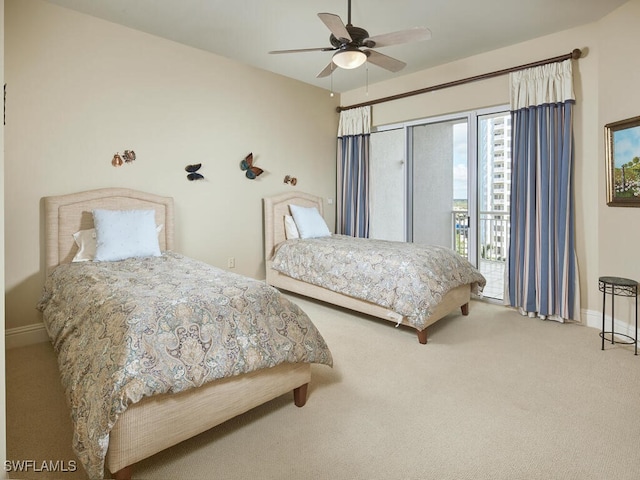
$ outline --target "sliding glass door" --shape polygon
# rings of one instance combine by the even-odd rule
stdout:
[[[473,196],[469,174],[469,120],[466,116],[408,126],[407,132],[409,189],[408,202],[409,221],[408,226],[408,238],[413,242],[433,244],[452,247],[475,264],[474,243],[474,234],[470,227],[476,223],[472,221],[473,211],[468,207]]]
[[[511,120],[509,112],[502,111],[478,116],[478,227],[479,268],[487,279],[484,295],[488,297],[503,300],[504,276],[509,239],[510,221],[511,163]]]
[[[371,238],[377,238],[442,245],[452,248],[478,267],[488,280],[485,296],[497,299],[503,298],[503,280],[509,231],[509,211],[511,136],[510,114],[504,107],[482,111],[424,120],[383,128],[371,135]]]

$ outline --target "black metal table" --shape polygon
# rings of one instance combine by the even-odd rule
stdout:
[[[602,340],[602,349],[603,351],[606,333],[611,335],[611,343],[635,344],[635,355],[637,355],[638,345],[638,282],[627,278],[604,276],[599,278],[599,289],[603,294],[602,330],[600,333]],[[629,335],[619,333],[615,333],[614,325],[615,321],[614,313],[615,309],[614,302],[615,296],[635,297],[635,333],[633,337]],[[611,294],[611,332],[605,332],[605,307],[607,294]],[[625,340],[616,342],[615,336],[625,337]]]

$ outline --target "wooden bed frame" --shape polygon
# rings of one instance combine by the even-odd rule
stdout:
[[[289,205],[293,204],[305,207],[316,207],[323,215],[323,205],[322,198],[302,192],[293,191],[270,197],[264,198],[265,248],[266,282],[272,286],[366,314],[370,315],[414,328],[401,314],[372,303],[345,295],[286,276],[275,270],[271,266],[276,246],[286,240],[284,221],[284,215],[290,215]],[[463,315],[469,315],[469,303],[471,296],[471,285],[463,285],[450,291],[436,307],[427,321],[427,325],[421,330],[416,329],[419,342],[423,344],[427,344],[427,333],[426,328],[458,308],[460,308]]]
[[[165,394],[146,398],[128,408],[119,418],[111,432],[105,466],[118,479],[131,479],[133,464],[224,422],[255,407],[293,390],[295,406],[302,407],[306,402],[308,385],[311,375],[311,368],[308,363],[298,364],[286,364],[205,384],[201,387],[177,394]],[[45,197],[45,259],[47,272],[59,264],[70,263],[77,250],[72,234],[79,230],[93,227],[92,209],[98,208],[119,210],[128,209],[154,209],[156,213],[156,223],[165,225],[160,234],[160,250],[171,250],[173,246],[174,212],[173,199],[128,189],[116,188],[107,188],[65,195]]]

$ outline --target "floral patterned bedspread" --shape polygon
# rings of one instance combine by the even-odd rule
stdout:
[[[74,429],[73,448],[91,478],[103,478],[109,433],[118,417],[130,405],[149,395],[187,390],[213,380],[269,367],[286,362],[305,362],[332,365],[332,356],[322,336],[302,310],[264,282],[228,272],[171,252],[166,252],[162,256],[113,262],[88,262],[65,264],[56,267],[47,278],[38,309],[43,312],[45,325],[57,354],[62,381],[70,405]]]
[[[480,293],[487,281],[473,265],[453,250],[443,247],[410,243],[358,238],[341,235],[327,237],[287,240],[278,246],[272,262],[272,268],[290,277],[356,298],[368,301],[399,313],[415,328],[422,330],[434,307],[438,305],[446,293],[460,285],[471,284],[473,293]]]

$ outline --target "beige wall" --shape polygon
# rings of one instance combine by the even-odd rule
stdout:
[[[5,276],[7,329],[40,322],[34,307],[41,291],[43,270],[41,197],[106,186],[124,186],[175,197],[177,210],[177,250],[225,268],[228,257],[236,257],[237,272],[263,279],[261,198],[290,188],[281,182],[285,173],[299,177],[297,189],[335,198],[335,104],[326,91],[233,62],[223,58],[35,0],[6,0],[5,80],[8,84],[5,177]],[[576,158],[577,247],[583,311],[595,320],[602,301],[596,285],[599,275],[619,275],[640,279],[640,259],[631,253],[640,235],[640,209],[607,207],[605,200],[603,125],[640,114],[639,101],[635,93],[640,67],[633,60],[638,44],[633,28],[640,18],[640,0],[633,0],[598,22],[377,84],[342,94],[339,103],[348,105],[547,58],[581,48],[585,56],[574,64],[577,100],[575,124]],[[372,119],[379,125],[508,103],[508,80],[506,76],[374,106]],[[266,173],[256,181],[245,180],[237,164],[251,150]],[[128,148],[136,150],[138,161],[117,169],[110,166],[111,155]],[[202,162],[206,182],[187,182],[183,172],[184,165]],[[334,209],[327,205],[327,221],[334,223]]]
[[[598,144],[593,146],[597,151],[599,159],[604,159],[604,125],[616,121],[640,116],[640,65],[637,60],[640,47],[640,39],[637,33],[640,16],[640,0],[633,0],[624,5],[605,18],[600,25],[599,37],[600,41],[598,99],[599,114],[593,132]],[[601,275],[613,275],[627,277],[640,281],[640,208],[607,207],[606,199],[605,165],[600,161],[596,173],[598,180],[597,186],[598,198],[597,211],[598,221],[598,230],[589,233],[597,236],[600,249],[597,265],[593,270]],[[629,302],[616,302],[616,318],[619,306],[624,308],[620,315],[628,318]]]
[[[6,397],[5,393],[6,389],[5,378],[5,337],[4,333],[5,329],[5,304],[4,297],[0,297],[0,339],[0,464],[3,465],[6,459]],[[4,213],[4,127],[0,131],[0,211]],[[4,0],[0,0],[0,75],[2,75],[2,83],[4,86]],[[4,289],[4,222],[0,222],[0,288]],[[0,478],[8,478],[8,473],[2,468]]]
[[[341,104],[346,106],[377,98],[419,89],[568,53],[577,48],[583,49],[583,58],[574,63],[574,84],[577,98],[574,128],[576,147],[575,163],[577,251],[580,274],[583,321],[591,319],[591,324],[597,323],[601,304],[597,278],[602,275],[620,275],[640,280],[640,256],[636,254],[640,234],[640,208],[608,208],[605,201],[603,127],[605,123],[640,115],[640,98],[636,93],[640,78],[640,65],[634,60],[640,43],[634,29],[640,20],[640,0],[633,0],[600,21],[584,26],[423,71],[371,86],[367,97],[363,89],[342,93]],[[373,106],[373,118],[376,126],[472,109],[508,104],[508,75]],[[616,318],[627,319],[626,312],[617,310]]]
[[[35,307],[43,282],[43,244],[42,197],[110,186],[133,188],[174,197],[176,204],[176,250],[226,269],[228,257],[234,257],[238,273],[264,279],[262,220],[262,197],[295,188],[282,183],[286,173],[298,178],[296,189],[335,199],[335,156],[337,123],[336,100],[327,91],[195,49],[36,0],[6,0],[6,81],[8,85],[5,165],[6,319],[7,329],[41,322]],[[265,173],[255,181],[246,179],[238,164],[250,151]],[[111,165],[113,154],[131,148],[138,154],[135,163],[116,168]],[[201,162],[205,181],[187,182],[184,166]],[[335,222],[334,206],[325,204],[329,226]]]

